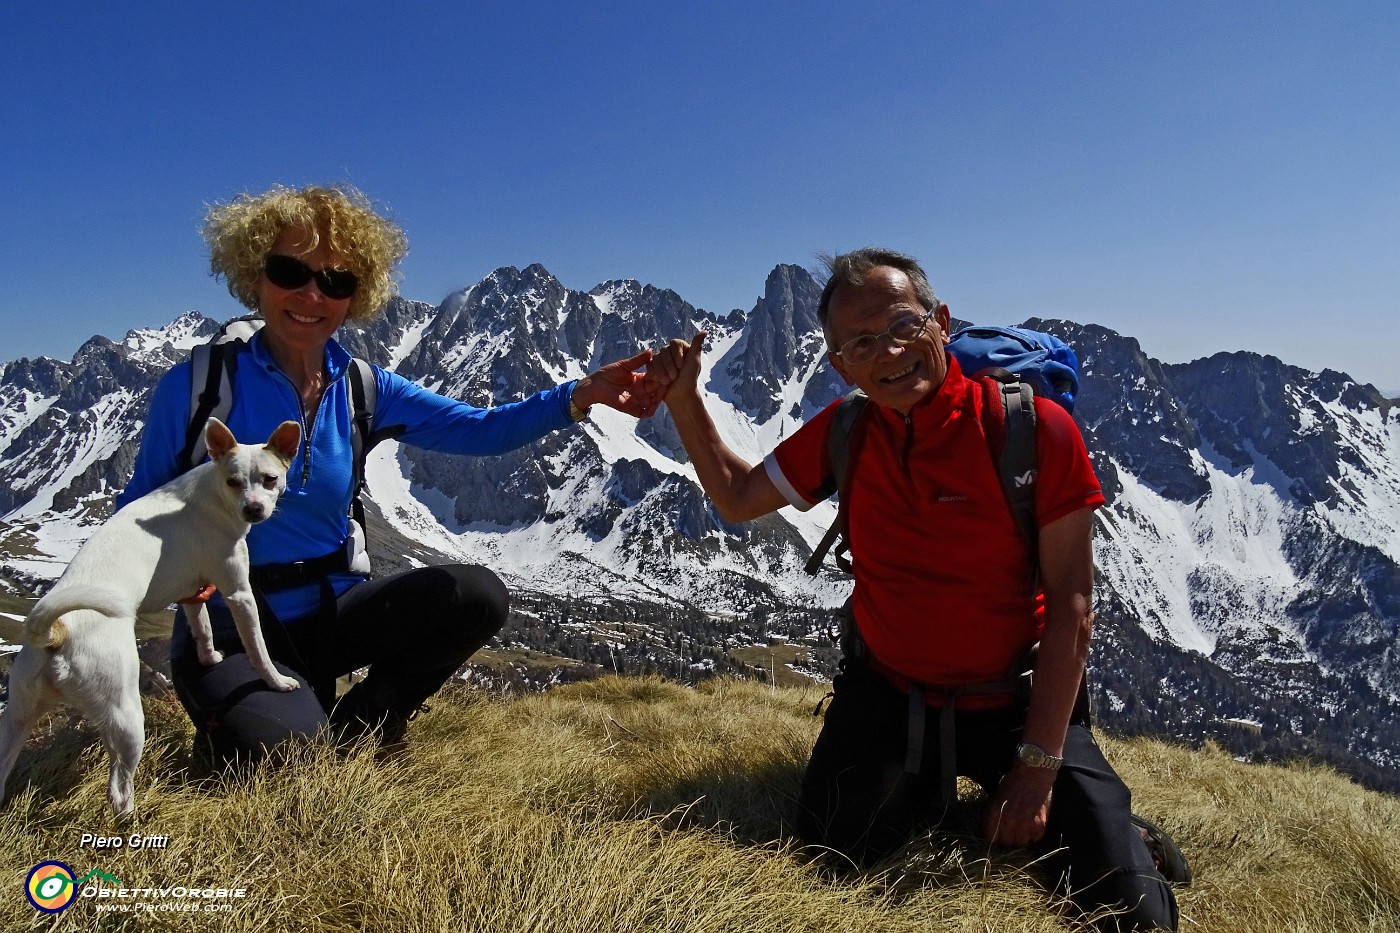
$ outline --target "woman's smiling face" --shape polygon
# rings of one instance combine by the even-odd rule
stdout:
[[[346,319],[352,299],[348,297],[339,299],[326,297],[313,277],[299,288],[289,289],[274,285],[263,273],[257,285],[259,309],[266,322],[265,337],[276,358],[280,351],[296,356],[319,352]],[[303,228],[289,227],[282,231],[269,253],[298,259],[314,271],[330,268],[346,268],[343,260],[328,250],[323,236],[315,248],[308,248],[311,238]]]

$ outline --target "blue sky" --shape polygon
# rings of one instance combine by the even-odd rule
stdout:
[[[278,183],[352,182],[407,229],[411,246],[400,288],[407,297],[434,303],[500,266],[542,263],[572,289],[626,277],[669,288],[708,310],[750,309],[775,263],[814,266],[817,253],[878,244],[915,254],[956,316],[993,323],[1045,315],[1104,325],[1140,340],[1147,353],[1171,363],[1238,348],[1267,352],[1307,369],[1335,368],[1400,395],[1400,5],[1393,3],[413,3],[54,3],[0,7],[0,361],[43,354],[67,359],[86,337],[164,323],[190,308],[220,318],[239,310],[208,272],[199,226],[207,204]]]

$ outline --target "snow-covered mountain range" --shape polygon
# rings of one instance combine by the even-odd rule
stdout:
[[[1315,373],[1249,352],[1223,353],[1187,364],[1165,365],[1147,357],[1133,339],[1095,325],[1033,320],[1076,348],[1083,367],[1077,415],[1110,503],[1099,514],[1096,547],[1101,635],[1095,657],[1102,714],[1129,722],[1149,709],[1157,727],[1195,735],[1222,734],[1212,722],[1293,738],[1281,748],[1326,748],[1335,761],[1350,755],[1392,776],[1400,769],[1400,405],[1338,372]],[[369,487],[382,523],[425,553],[487,564],[516,586],[564,597],[595,596],[729,613],[838,604],[849,584],[837,575],[809,579],[800,568],[834,511],[829,503],[803,515],[788,509],[747,525],[728,525],[708,506],[666,413],[642,422],[596,408],[589,423],[500,458],[459,459],[383,443],[368,462]],[[604,282],[587,293],[567,289],[538,265],[501,269],[436,306],[398,299],[367,327],[340,335],[349,351],[450,395],[484,406],[509,401],[673,337],[709,330],[704,387],[721,432],[736,450],[755,461],[845,388],[826,363],[815,313],[820,284],[798,266],[777,266],[752,310],[719,316],[694,308],[674,292],[631,281]],[[57,575],[130,474],[149,391],[161,373],[216,329],[216,323],[189,312],[164,327],[131,332],[118,342],[95,336],[68,362],[24,359],[0,364],[0,581],[35,591]]]

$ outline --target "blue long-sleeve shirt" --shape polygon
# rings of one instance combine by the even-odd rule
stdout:
[[[226,423],[240,443],[263,442],[283,420],[296,420],[304,427],[301,447],[288,472],[286,488],[271,518],[252,527],[247,540],[253,566],[319,558],[343,546],[349,533],[348,516],[353,487],[352,432],[347,371],[351,357],[336,341],[329,341],[325,356],[330,379],[309,433],[298,390],[273,362],[260,331],[250,339],[248,350],[240,357]],[[397,440],[416,447],[463,455],[485,456],[509,452],[572,423],[568,403],[575,383],[571,381],[516,402],[484,410],[437,394],[393,373],[373,366],[377,392],[373,431],[402,427]],[[131,480],[116,502],[119,508],[179,475],[179,459],[191,413],[191,365],[187,360],[168,371],[155,388]],[[319,587],[311,585],[268,593],[269,604],[283,623],[314,613],[319,606]],[[334,574],[330,580],[338,595],[363,579],[356,574]]]

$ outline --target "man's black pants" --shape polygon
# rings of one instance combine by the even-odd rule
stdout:
[[[943,823],[939,790],[940,760],[937,710],[929,710],[919,775],[904,774],[908,731],[908,698],[879,674],[860,664],[836,677],[834,695],[803,779],[796,828],[804,842],[833,850],[861,867],[869,866],[898,849],[918,829]],[[1054,785],[1046,835],[1035,850],[1051,887],[1065,892],[1085,915],[1108,908],[1125,912],[1102,923],[1106,929],[1177,929],[1178,911],[1170,886],[1155,869],[1149,851],[1130,822],[1130,792],[1102,755],[1087,724],[1075,723],[1066,737],[1065,760]],[[1024,708],[956,713],[957,771],[992,793],[1012,765],[1024,718]]]
[[[268,688],[251,668],[238,635],[215,640],[225,659],[210,668],[200,664],[193,647],[171,660],[175,689],[214,761],[260,758],[267,750],[293,739],[311,739],[324,730],[334,703],[335,679],[368,665],[368,675],[356,689],[384,699],[385,712],[407,715],[435,692],[506,623],[509,600],[508,592],[495,574],[479,566],[449,565],[416,569],[359,584],[331,602],[321,618],[300,620],[286,626],[264,620],[263,629],[270,653],[279,670],[301,682],[301,689],[283,693]]]

